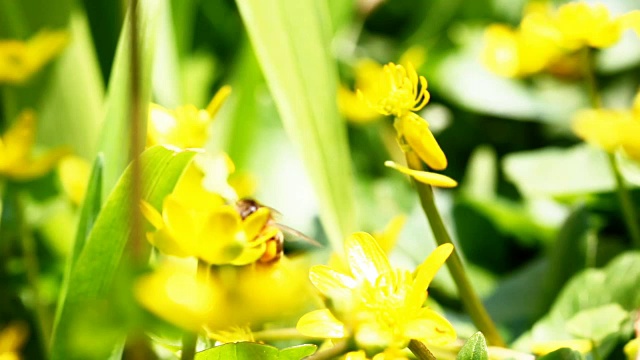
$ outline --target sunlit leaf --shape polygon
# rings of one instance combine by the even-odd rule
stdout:
[[[296,149],[301,155],[313,183],[320,206],[321,220],[334,249],[342,249],[341,242],[345,235],[355,229],[352,173],[344,123],[339,115],[336,102],[337,82],[337,71],[329,50],[329,39],[331,31],[325,2],[286,0],[239,0],[238,6],[258,59],[287,131]]]
[[[83,305],[105,298],[113,282],[130,235],[132,218],[130,210],[132,174],[129,166],[107,199],[91,231],[70,275],[67,295],[63,303],[59,304],[59,318],[52,343],[51,359],[64,359],[73,358],[73,350],[70,345],[74,339],[73,331],[78,328],[74,322],[82,317],[84,312],[92,310],[83,308]],[[189,152],[176,153],[163,147],[157,146],[146,150],[141,157],[142,199],[159,208],[164,197],[171,192],[182,172],[195,153]],[[93,358],[100,359],[102,354],[97,352]]]
[[[610,335],[616,333],[620,330],[623,321],[629,318],[629,313],[623,309],[619,304],[608,304],[602,306],[582,311],[578,313],[569,320],[566,325],[569,332],[574,335],[580,338],[592,340],[596,342],[600,342]]]
[[[131,98],[130,41],[131,37],[128,18],[127,19],[120,37],[107,92],[106,114],[103,123],[103,128],[99,151],[103,152],[105,157],[103,192],[105,198],[109,194],[130,160],[131,118]],[[147,113],[145,106],[150,102],[151,88],[151,76],[152,60],[154,53],[161,1],[143,0],[140,7],[139,16],[140,72],[138,76],[140,83],[140,103],[142,107],[139,126],[140,130],[139,138],[143,145],[146,138],[146,129]]]

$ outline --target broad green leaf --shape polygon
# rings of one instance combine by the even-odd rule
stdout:
[[[583,360],[584,358],[580,352],[567,348],[561,348],[546,355],[539,358],[538,360]]]
[[[616,304],[626,311],[632,311],[640,306],[640,294],[637,290],[638,283],[640,283],[640,251],[630,251],[615,258],[604,269],[587,269],[573,277],[564,288],[556,300],[548,314],[537,322],[529,333],[524,334],[518,342],[517,347],[524,350],[532,343],[539,343],[576,338],[568,331],[567,322],[577,314],[583,311],[596,308],[610,304]],[[600,354],[604,356],[611,350],[615,343],[605,341],[599,348]]]
[[[300,360],[313,354],[317,350],[317,345],[306,344],[287,348],[280,350],[272,346],[250,342],[240,342],[236,343],[230,343],[208,349],[197,353],[195,359],[198,360],[251,360],[255,359],[266,360]]]
[[[279,356],[278,360],[300,360],[304,358],[313,354],[317,349],[317,345],[307,344],[300,345],[291,347],[280,350]]]
[[[237,343],[230,343],[219,346],[197,353],[195,357],[196,360],[252,360],[256,359],[267,360],[278,360],[279,356],[279,350],[272,346],[249,342],[241,342]]]
[[[100,211],[102,202],[101,197],[103,160],[100,154],[94,162],[92,171],[87,188],[85,198],[80,213],[78,224],[76,230],[75,240],[67,261],[64,278],[59,297],[58,304],[63,304],[67,295],[70,276],[76,261],[83,249],[89,234],[93,226]],[[58,306],[54,322],[53,328],[57,327],[62,307]]]
[[[107,92],[106,112],[99,149],[105,156],[104,180],[102,193],[104,198],[111,192],[115,184],[130,161],[131,100],[130,40],[131,36],[128,17],[125,21],[118,45]],[[143,143],[146,138],[147,106],[150,100],[151,92],[151,73],[159,15],[162,1],[156,0],[140,0],[138,35],[140,50],[140,73],[138,77],[140,81],[140,95],[141,112],[139,128],[141,132],[138,136]]]
[[[461,349],[456,358],[458,360],[488,360],[488,349],[485,338],[481,332],[477,332],[469,338]]]
[[[321,220],[334,249],[340,251],[343,237],[355,229],[353,182],[345,125],[339,115],[336,102],[337,82],[337,70],[329,49],[331,31],[325,1],[275,0],[239,0],[237,3],[257,57],[277,106],[285,128],[307,168],[319,203]]]
[[[99,302],[107,296],[121,262],[130,234],[132,218],[131,209],[131,196],[130,192],[132,180],[131,166],[129,167],[118,182],[100,212],[70,275],[67,295],[63,303],[59,304],[59,318],[52,342],[51,359],[69,359],[74,357],[71,346],[77,326],[74,322],[82,317],[84,313],[92,310],[82,307],[91,302]],[[190,152],[176,153],[159,145],[145,151],[141,156],[142,199],[148,202],[155,207],[160,207],[162,200],[172,189],[194,154]],[[94,359],[105,354],[96,353]]]
[[[548,148],[513,154],[506,156],[503,163],[503,167],[507,178],[511,180],[525,196],[533,197],[538,196],[555,197],[577,195],[600,191],[609,191],[614,189],[615,184],[607,158],[607,154],[603,151],[585,144],[581,144],[568,149]]]
[[[568,332],[580,338],[592,340],[598,343],[605,339],[608,336],[617,333],[621,329],[622,322],[629,318],[629,313],[623,309],[620,305],[613,303],[582,311],[571,318],[566,324]]]
[[[66,49],[53,65],[51,78],[46,87],[41,102],[41,109],[38,113],[39,120],[38,137],[41,143],[50,146],[70,146],[76,154],[90,160],[95,157],[103,111],[104,87],[89,30],[86,17],[83,13],[76,11],[72,15],[69,25],[70,41]]]

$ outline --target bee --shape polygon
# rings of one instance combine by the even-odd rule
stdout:
[[[279,260],[284,252],[284,247],[285,233],[312,245],[318,247],[322,246],[318,242],[299,231],[277,222],[272,214],[280,214],[277,210],[261,204],[255,200],[250,198],[239,199],[234,206],[243,220],[264,206],[270,210],[270,216],[265,225],[264,228],[271,227],[276,227],[279,231],[266,242],[266,250],[262,257],[258,260],[261,263],[271,263]]]

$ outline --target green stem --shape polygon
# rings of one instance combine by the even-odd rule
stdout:
[[[420,360],[436,360],[436,358],[430,351],[425,344],[417,340],[412,339],[409,343],[408,347],[415,356]]]
[[[460,257],[457,250],[454,251],[446,263],[458,290],[463,306],[469,314],[473,322],[479,330],[483,333],[490,344],[496,346],[505,347],[505,343],[477,294],[473,288],[469,280]],[[435,204],[433,191],[430,185],[414,181],[420,200],[422,206],[435,238],[436,242],[440,245],[447,243],[453,244],[451,239]],[[408,152],[406,156],[408,166],[415,170],[422,170],[422,166],[420,161],[414,153]]]
[[[635,248],[640,248],[640,224],[631,198],[617,163],[613,154],[609,154],[608,158],[612,173],[616,182],[616,190],[625,223],[633,244]],[[589,95],[591,106],[595,109],[601,108],[602,104],[601,98],[599,94],[595,73],[594,62],[594,50],[586,47],[583,53],[585,68],[584,72],[586,85]]]
[[[51,336],[51,331],[50,326],[51,322],[49,314],[42,300],[40,293],[38,284],[39,270],[39,263],[36,251],[36,242],[24,219],[24,208],[18,194],[15,193],[15,189],[9,189],[10,192],[14,191],[13,195],[16,209],[16,219],[22,246],[24,262],[25,262],[27,280],[33,297],[33,304],[36,317],[37,327],[43,345],[43,349],[46,349]]]
[[[609,161],[616,183],[616,190],[619,202],[622,209],[622,214],[633,244],[635,248],[640,249],[640,225],[638,219],[637,213],[630,195],[618,166],[618,165],[613,154],[608,154]]]
[[[193,360],[195,356],[197,342],[198,338],[198,334],[190,332],[184,332],[182,340],[182,345],[181,360]],[[197,269],[196,278],[199,284],[201,283],[205,283],[208,281],[209,271],[209,264],[199,259],[197,265]]]
[[[349,340],[343,340],[336,343],[332,348],[320,351],[310,356],[305,358],[305,360],[323,360],[332,359],[337,357],[349,351],[350,351]]]

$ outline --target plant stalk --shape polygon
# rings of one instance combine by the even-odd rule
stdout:
[[[415,356],[420,360],[436,360],[436,358],[430,351],[425,344],[418,340],[412,339],[409,343],[408,347]]]
[[[626,227],[631,238],[633,246],[637,249],[640,248],[640,226],[637,214],[632,200],[621,173],[614,154],[608,154],[608,159],[616,184],[616,192]],[[585,70],[584,73],[586,86],[588,91],[591,105],[593,109],[598,109],[602,107],[602,102],[599,94],[597,82],[595,75],[594,58],[594,50],[586,47],[583,52]]]
[[[317,352],[312,355],[305,358],[305,360],[326,360],[335,358],[349,351],[350,350],[349,341],[345,340],[336,343],[332,348],[324,350]]]
[[[188,332],[184,332],[182,340],[182,345],[181,360],[193,360],[195,356],[196,348],[198,337],[198,333]],[[199,259],[197,265],[197,269],[196,278],[198,284],[205,283],[209,280],[209,264]]]
[[[470,316],[476,327],[483,333],[490,344],[496,346],[505,347],[506,345],[500,334],[470,282],[467,275],[457,249],[454,250],[446,263],[458,290],[463,306]],[[430,185],[425,184],[415,181],[413,181],[419,195],[420,201],[435,238],[436,242],[440,245],[447,243],[453,244],[451,238],[437,209],[432,189]],[[408,166],[413,169],[423,171],[422,166],[420,161],[416,154],[412,152],[406,152],[406,158]]]

